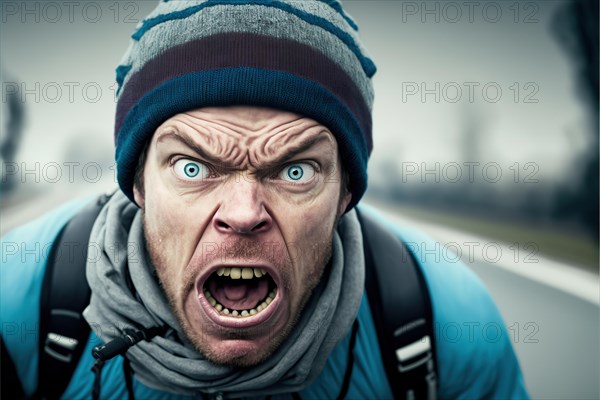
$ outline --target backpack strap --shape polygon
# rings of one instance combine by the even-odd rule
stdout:
[[[395,399],[435,399],[437,395],[437,377],[432,308],[428,289],[421,271],[407,247],[392,233],[371,217],[357,210],[362,228],[366,267],[366,288],[386,372]]]
[[[43,280],[40,303],[39,359],[38,370],[38,385],[36,398],[58,399],[63,393],[71,379],[89,337],[90,327],[81,315],[89,303],[91,293],[86,277],[86,264],[88,252],[88,244],[92,228],[98,215],[110,196],[103,195],[75,215],[61,230],[51,249]]]

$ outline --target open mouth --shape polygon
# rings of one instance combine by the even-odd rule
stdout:
[[[204,282],[202,291],[207,302],[220,316],[246,318],[263,314],[277,297],[277,286],[273,278],[264,268],[250,267],[221,267],[210,274]]]

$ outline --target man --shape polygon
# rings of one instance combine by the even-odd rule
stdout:
[[[354,209],[367,187],[366,165],[371,149],[372,77],[376,69],[359,42],[356,25],[337,1],[164,1],[137,27],[130,47],[117,71],[118,95],[115,134],[119,189],[102,209],[91,231],[87,278],[92,294],[83,316],[93,331],[63,397],[148,398],[214,397],[373,398],[392,398],[376,336],[372,313],[365,291],[365,260],[361,224]],[[447,341],[442,332],[435,335],[439,374],[437,393],[440,398],[526,397],[519,368],[497,311],[482,285],[461,265],[424,262],[420,265],[429,287],[436,323],[494,323],[501,327],[501,339],[486,342],[479,337]],[[46,258],[34,261],[15,253],[2,266],[2,337],[27,396],[37,389],[38,339],[6,330],[4,326],[34,327],[39,318],[39,294]],[[8,235],[4,241],[49,243],[81,206],[70,205]],[[130,340],[121,357],[104,358],[103,353],[121,338]],[[406,239],[418,238],[416,233],[404,233]]]

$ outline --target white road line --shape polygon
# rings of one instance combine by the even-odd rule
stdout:
[[[461,254],[460,260],[466,264],[474,262],[482,263],[502,268],[513,273],[562,291],[596,305],[600,303],[600,290],[598,274],[551,259],[535,253],[534,249],[517,248],[513,245],[494,239],[487,238],[435,224],[396,214],[378,205],[375,207],[386,215],[394,222],[407,227],[415,228],[429,235],[440,242],[443,249],[445,245],[446,254]]]

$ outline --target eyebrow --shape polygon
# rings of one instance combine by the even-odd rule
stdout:
[[[200,146],[189,137],[177,130],[171,130],[166,132],[158,137],[157,142],[161,142],[167,139],[173,139],[183,144],[192,150],[204,159],[216,165],[221,165],[222,161],[218,158],[208,153]]]
[[[323,140],[327,140],[327,136],[320,134],[318,134],[302,142],[296,146],[288,150],[284,153],[274,159],[270,161],[265,162],[263,168],[267,169],[275,167],[280,165],[284,163],[288,160],[301,153],[308,150],[316,144]],[[319,132],[323,133],[324,131]]]
[[[208,153],[192,139],[184,133],[178,130],[171,130],[160,135],[156,142],[161,142],[165,139],[169,138],[178,141],[186,146],[196,153],[205,160],[212,163],[217,166],[224,167],[223,160]],[[312,137],[300,143],[274,159],[266,162],[262,165],[260,169],[269,169],[280,165],[284,163],[289,159],[309,149],[321,141],[327,139],[327,136],[320,134]],[[228,166],[232,169],[235,169],[235,166]]]

